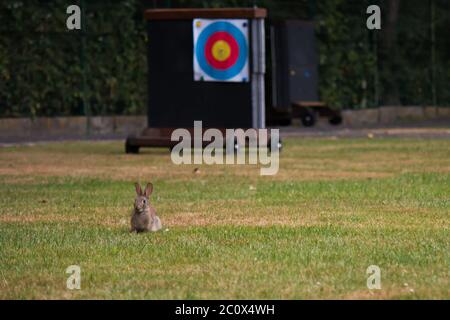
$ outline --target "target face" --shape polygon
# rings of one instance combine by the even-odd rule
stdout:
[[[248,62],[248,20],[241,19],[223,20],[194,19],[193,23],[194,47],[194,80],[199,81],[216,81],[245,82],[249,81]]]

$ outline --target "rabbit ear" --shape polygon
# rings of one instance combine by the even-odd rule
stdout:
[[[152,194],[153,188],[153,187],[152,183],[148,183],[146,187],[144,192],[144,196],[148,197]]]
[[[140,183],[135,183],[135,186],[136,192],[138,196],[142,195],[142,190],[140,185],[138,184]]]

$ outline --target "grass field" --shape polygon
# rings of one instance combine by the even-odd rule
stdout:
[[[139,155],[124,155],[121,142],[74,142],[0,148],[0,298],[41,299],[68,298],[182,298],[192,299],[215,298],[271,298],[275,299],[324,298],[353,299],[364,298],[450,298],[449,268],[450,264],[450,140],[379,139],[292,139],[285,141],[279,173],[275,176],[260,176],[258,166],[202,166],[194,173],[195,166],[174,166],[166,149],[145,150]],[[133,182],[154,182],[153,202],[163,222],[164,231],[150,234],[129,234],[129,218],[134,198]],[[81,290],[66,289],[66,268],[73,264],[81,266]],[[370,264],[381,267],[382,290],[368,290],[366,270]]]

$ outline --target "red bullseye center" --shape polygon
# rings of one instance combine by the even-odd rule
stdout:
[[[229,33],[222,31],[213,33],[206,42],[204,52],[208,64],[217,69],[224,70],[229,68],[235,64],[238,58],[239,54],[239,47],[235,39]],[[230,48],[230,52],[229,57],[222,61],[217,60],[212,53],[212,49],[214,45],[218,41],[225,41]]]

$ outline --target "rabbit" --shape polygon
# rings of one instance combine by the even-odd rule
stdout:
[[[137,194],[134,205],[131,218],[131,228],[130,232],[143,232],[150,231],[154,232],[160,230],[162,226],[160,218],[156,214],[155,208],[150,205],[149,201],[149,197],[153,191],[153,187],[152,183],[148,183],[143,193],[141,187],[138,183],[135,183],[136,194]]]

